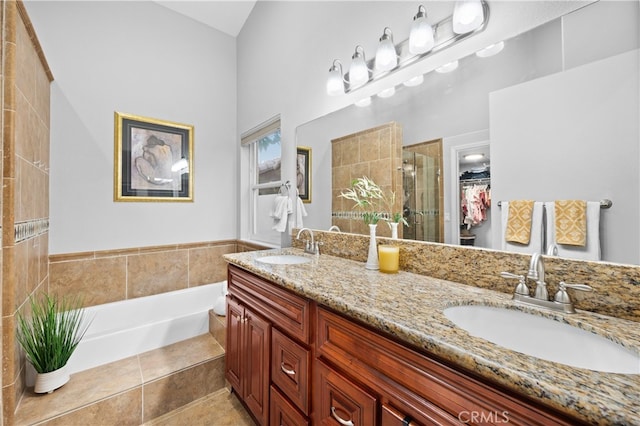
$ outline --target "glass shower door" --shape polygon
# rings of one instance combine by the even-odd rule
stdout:
[[[409,226],[403,226],[403,238],[408,239],[435,242],[442,242],[440,219],[440,170],[438,158],[415,152],[403,150],[403,168],[402,166],[404,199],[403,208],[404,216]]]

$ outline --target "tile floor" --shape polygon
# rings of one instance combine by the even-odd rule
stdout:
[[[251,426],[255,424],[235,395],[230,393],[226,388],[202,398],[144,424],[144,426]]]

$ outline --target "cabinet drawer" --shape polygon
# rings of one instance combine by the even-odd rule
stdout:
[[[296,343],[274,328],[272,332],[271,355],[271,379],[280,389],[305,415],[309,415],[309,374],[311,355],[309,351]]]
[[[278,327],[285,331],[295,338],[305,343],[310,343],[310,301],[293,294],[261,278],[229,264],[228,271],[228,279],[229,291],[233,297],[237,297],[249,303],[250,307]]]
[[[411,417],[399,412],[392,407],[383,404],[381,412],[381,424],[385,426],[419,426]]]
[[[315,372],[316,381],[314,394],[315,394],[314,408],[315,412],[315,423],[323,425],[352,426],[368,426],[376,424],[376,398],[345,377],[330,368],[321,362],[317,362]]]
[[[304,415],[299,412],[274,386],[271,386],[271,393],[270,398],[271,402],[270,409],[270,425],[279,426],[308,426],[309,422]]]
[[[419,412],[412,412],[399,409],[389,404],[383,404],[381,410],[381,426],[459,426],[463,424],[459,419],[448,414],[434,407],[432,411],[427,412],[424,409]]]
[[[407,407],[413,407],[414,412],[425,413],[440,412],[455,420],[467,413],[477,414],[465,423],[475,424],[474,419],[497,419],[496,423],[504,423],[507,413],[509,425],[543,426],[576,424],[573,420],[549,408],[539,406],[522,397],[503,391],[407,347],[325,309],[317,309],[317,356],[328,360],[366,386],[389,395],[397,395]]]

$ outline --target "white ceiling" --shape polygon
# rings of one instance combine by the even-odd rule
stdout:
[[[211,0],[175,0],[173,1],[155,1],[159,4],[176,12],[191,18],[213,28],[235,37],[238,35],[254,6],[256,1],[244,0],[227,1]]]

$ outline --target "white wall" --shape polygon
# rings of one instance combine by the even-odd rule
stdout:
[[[169,10],[153,2],[27,1],[26,6],[54,76],[51,100],[50,233],[50,254],[191,242],[236,238],[237,223],[235,205],[238,189],[234,178],[237,174],[236,105],[236,44],[234,38]],[[114,147],[114,111],[118,111],[194,125],[194,203],[113,202]]]
[[[601,234],[603,259],[623,263],[636,264],[640,263],[640,250],[638,214],[640,206],[640,172],[639,91],[638,50],[629,52],[496,92],[490,95],[491,137],[492,193],[493,200],[530,199],[541,201],[553,201],[557,199],[613,200],[613,208],[601,211]],[[493,240],[497,248],[501,240],[500,227],[495,226]],[[493,223],[500,223],[500,212],[494,209],[492,215]]]
[[[367,58],[372,58],[384,26],[389,26],[393,31],[396,42],[407,39],[411,22],[419,3],[394,1],[284,2],[258,1],[238,38],[238,130],[243,133],[280,112],[282,120],[283,157],[283,179],[294,179],[295,129],[302,124],[349,105],[361,97],[376,93],[384,86],[400,84],[411,76],[427,72],[446,62],[465,56],[490,44],[513,36],[587,4],[592,1],[560,2],[491,2],[491,16],[487,30],[460,44],[431,56],[378,82],[345,96],[332,98],[326,95],[325,87],[328,70],[334,59],[340,59],[345,67],[349,66],[351,56],[357,43],[364,47]],[[454,2],[429,2],[427,14],[436,22],[452,13]],[[238,207],[242,217],[240,235],[246,238],[248,227],[248,198],[242,190]],[[241,189],[247,187],[247,170],[240,170]],[[320,199],[314,189],[313,202],[306,210],[313,210]],[[247,150],[242,150],[241,157],[243,164],[247,163]],[[313,175],[313,183],[323,178]],[[285,235],[282,243],[288,243]],[[317,162],[313,157],[314,170]]]

